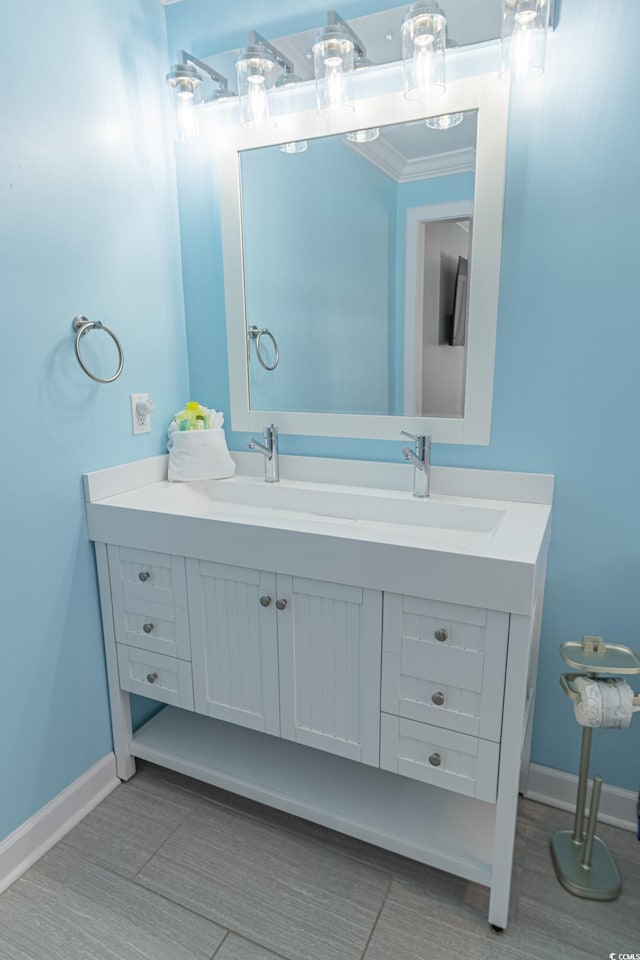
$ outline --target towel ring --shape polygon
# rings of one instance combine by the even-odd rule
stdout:
[[[124,361],[124,357],[122,345],[113,331],[99,321],[89,321],[85,316],[76,316],[73,321],[72,325],[76,335],[74,344],[76,357],[83,371],[93,380],[98,383],[110,383],[116,380],[120,375],[123,369]],[[92,329],[104,330],[110,336],[114,342],[118,351],[118,367],[114,375],[108,378],[100,378],[90,371],[83,360],[80,350],[80,341],[82,336]]]
[[[248,338],[255,340],[256,348],[256,353],[258,360],[264,369],[268,371],[273,371],[278,366],[279,360],[279,350],[277,342],[274,336],[268,328],[259,328],[253,325],[248,327]],[[275,359],[272,365],[266,363],[261,353],[260,348],[261,338],[266,335],[271,340],[275,351]]]

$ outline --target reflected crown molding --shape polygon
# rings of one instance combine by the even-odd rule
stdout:
[[[472,146],[431,156],[416,158],[408,158],[382,137],[365,145],[350,141],[345,141],[349,148],[361,155],[397,183],[403,183],[455,174],[475,171],[476,159],[476,150]]]

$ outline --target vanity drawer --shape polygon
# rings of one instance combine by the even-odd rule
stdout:
[[[184,558],[155,552],[124,547],[108,545],[108,552],[112,594],[173,605],[186,610],[187,605],[185,563]]]
[[[488,802],[496,801],[499,754],[498,744],[419,722],[382,713],[381,718],[381,743],[380,768]]]
[[[413,596],[385,593],[384,600],[383,652],[414,660],[431,660],[453,668],[503,678],[505,674],[509,619],[509,614],[479,608],[417,598]]]
[[[117,643],[117,650],[120,686],[124,690],[157,700],[175,706],[190,710],[194,709],[192,670],[189,662],[141,650]]]
[[[112,597],[116,638],[117,642],[168,656],[187,660],[191,659],[188,612],[182,608],[132,597],[116,595]]]
[[[454,731],[499,742],[501,732],[504,682],[502,678],[449,666],[434,660],[426,660],[385,652],[382,667],[382,708],[384,712],[420,722],[441,726]]]

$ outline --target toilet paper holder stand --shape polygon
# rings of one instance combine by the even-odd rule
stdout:
[[[601,776],[594,776],[587,826],[585,831],[585,811],[593,731],[593,727],[583,726],[575,817],[573,830],[558,831],[552,836],[550,844],[552,862],[559,881],[571,893],[582,898],[598,900],[614,900],[622,890],[619,871],[607,846],[595,834],[600,799],[603,781]],[[567,665],[582,672],[560,675],[560,685],[567,696],[574,702],[580,699],[580,695],[571,682],[581,675],[595,680],[612,675],[640,675],[640,659],[630,648],[616,644],[606,644],[601,637],[584,637],[582,643],[571,641],[561,644],[560,652]],[[640,694],[633,697],[634,706],[640,705]]]

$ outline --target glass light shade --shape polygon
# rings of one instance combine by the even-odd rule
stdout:
[[[275,126],[275,122],[270,115],[270,92],[275,85],[276,73],[276,62],[263,47],[256,44],[247,46],[236,63],[236,67],[240,105],[241,125],[250,129],[258,129]]]
[[[308,147],[308,142],[305,140],[300,140],[287,143],[281,145],[280,149],[283,153],[290,154],[297,154],[305,152]]]
[[[459,125],[464,119],[464,113],[457,112],[428,118],[425,121],[426,126],[431,129],[446,130]]]
[[[361,143],[371,142],[377,139],[380,134],[379,128],[375,127],[373,128],[365,129],[351,132],[346,134],[346,139],[352,142]]]
[[[501,78],[511,75],[515,82],[523,82],[540,76],[544,71],[550,7],[549,0],[502,0],[502,22],[501,35],[502,63]]]
[[[402,50],[404,74],[405,97],[409,99],[420,99],[444,93],[446,85],[445,72],[446,19],[438,4],[427,0],[420,0],[410,7],[402,23]]]
[[[180,142],[190,142],[199,138],[199,108],[202,103],[202,79],[195,69],[189,64],[179,64],[172,67],[166,78],[172,105],[174,139]]]
[[[351,101],[351,77],[354,67],[354,44],[344,28],[337,24],[329,24],[319,33],[313,46],[314,69],[318,109],[319,114],[340,114],[352,112],[354,107]]]

